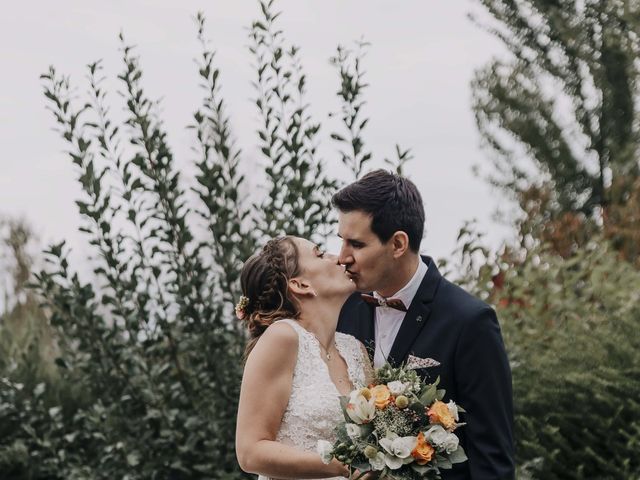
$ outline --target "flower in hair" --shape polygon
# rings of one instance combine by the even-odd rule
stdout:
[[[237,303],[235,307],[235,312],[238,319],[243,320],[245,317],[246,313],[246,309],[249,304],[249,298],[243,295],[242,295]]]

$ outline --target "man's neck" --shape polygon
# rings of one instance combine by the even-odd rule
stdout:
[[[419,266],[421,259],[419,255],[415,254],[400,261],[394,271],[394,275],[384,289],[376,291],[378,294],[384,297],[391,297],[401,290],[408,284],[415,274]]]

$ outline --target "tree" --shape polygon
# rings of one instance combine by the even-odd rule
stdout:
[[[326,176],[323,163],[316,157],[317,137],[321,125],[313,121],[308,111],[308,106],[305,102],[306,78],[302,68],[299,48],[286,42],[283,37],[283,32],[276,27],[275,23],[280,13],[273,13],[273,0],[261,3],[263,19],[253,22],[250,33],[250,50],[256,61],[257,79],[254,83],[259,94],[255,101],[264,123],[258,132],[261,142],[260,148],[268,163],[265,169],[268,193],[262,202],[256,205],[256,210],[261,212],[261,217],[256,223],[263,234],[269,236],[284,232],[308,238],[322,238],[321,228],[331,223],[330,197],[337,184]]]
[[[204,15],[198,14],[195,21],[202,50],[197,67],[203,98],[193,117],[196,178],[189,179],[177,168],[156,103],[144,90],[142,66],[134,50],[121,34],[122,69],[119,75],[126,116],[124,124],[116,124],[110,111],[111,99],[105,87],[102,62],[88,64],[88,96],[79,99],[69,79],[52,67],[42,76],[44,92],[82,189],[82,197],[76,202],[92,251],[93,278],[87,281],[74,272],[64,240],[45,250],[46,267],[36,273],[33,286],[48,314],[61,346],[55,362],[63,395],[52,395],[55,386],[44,382],[27,386],[0,373],[0,470],[18,478],[51,479],[110,478],[147,479],[230,479],[247,477],[238,469],[234,449],[235,421],[245,339],[243,326],[232,315],[240,291],[238,276],[243,262],[267,237],[286,233],[309,237],[321,242],[333,222],[329,200],[338,183],[327,176],[324,165],[315,152],[321,125],[310,117],[304,98],[305,80],[298,49],[288,45],[278,27],[272,1],[260,3],[262,15],[250,28],[251,52],[257,61],[256,105],[263,118],[258,134],[263,156],[266,197],[250,204],[243,170],[257,171],[256,166],[243,164],[243,153],[235,144],[213,51],[206,40]]]
[[[16,380],[20,379],[26,386],[32,388],[42,381],[54,381],[57,377],[53,359],[58,353],[57,341],[44,313],[39,305],[38,299],[28,287],[33,272],[34,260],[31,252],[36,242],[32,230],[24,220],[7,218],[0,220],[0,259],[8,276],[6,280],[7,287],[4,293],[4,312],[0,312],[0,374]]]
[[[629,263],[619,260],[619,254],[601,232],[594,232],[581,249],[560,253],[556,238],[530,242],[540,225],[538,208],[532,208],[519,225],[517,240],[494,252],[482,244],[481,236],[472,225],[461,230],[457,271],[465,273],[457,282],[496,307],[512,371],[514,396],[516,455],[519,479],[586,479],[590,478],[625,479],[639,477],[640,465],[637,453],[640,442],[640,337],[634,333],[638,328],[637,286],[640,281],[640,272]],[[543,200],[536,205],[545,209]]]
[[[639,113],[637,103],[640,5],[632,0],[517,0],[479,0],[491,16],[491,22],[485,27],[506,46],[511,55],[509,61],[495,60],[477,73],[473,84],[473,105],[477,124],[484,142],[493,152],[495,160],[491,181],[517,196],[538,183],[535,179],[540,178],[552,191],[552,207],[557,212],[579,212],[589,216],[602,215],[602,208],[627,202],[634,180],[639,177],[638,146]]]

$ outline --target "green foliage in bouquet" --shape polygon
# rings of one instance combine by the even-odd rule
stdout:
[[[393,367],[388,364],[376,370],[372,385],[352,391],[348,397],[340,397],[345,421],[337,426],[335,444],[320,439],[317,449],[326,463],[335,458],[349,466],[352,472],[374,472],[382,478],[402,480],[439,479],[441,470],[452,468],[453,464],[466,461],[466,455],[454,430],[460,426],[458,413],[465,411],[451,400],[447,405],[443,401],[446,391],[438,388],[439,378],[432,384],[427,384],[420,378],[410,360],[405,366]]]

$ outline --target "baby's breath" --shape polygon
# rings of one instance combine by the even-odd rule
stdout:
[[[379,438],[387,437],[390,433],[394,433],[400,436],[412,435],[413,424],[412,422],[406,413],[400,410],[393,404],[389,404],[384,410],[379,411],[373,421],[374,428]]]

